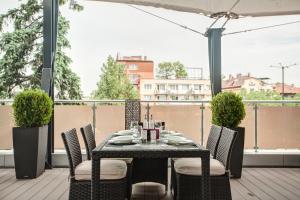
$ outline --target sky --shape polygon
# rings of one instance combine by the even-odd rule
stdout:
[[[84,6],[84,10],[80,12],[72,11],[66,6],[60,8],[61,13],[70,21],[70,30],[68,35],[72,48],[66,51],[73,61],[71,65],[72,70],[78,74],[81,80],[81,88],[86,97],[96,88],[96,84],[99,80],[100,70],[102,65],[110,54],[115,58],[118,52],[120,56],[143,55],[154,61],[155,67],[161,62],[168,61],[179,61],[187,67],[203,67],[205,78],[208,78],[209,72],[208,61],[207,38],[200,35],[144,13],[126,5],[121,4],[80,0],[79,3]],[[222,74],[226,75],[239,73],[246,74],[250,72],[252,76],[270,78],[270,83],[281,82],[281,70],[268,67],[277,64],[289,65],[297,62],[298,66],[287,69],[285,73],[285,79],[287,83],[300,86],[300,23],[251,32],[222,36]],[[138,6],[145,10],[203,32],[214,20],[198,14],[180,12],[156,8]],[[263,17],[256,18],[248,17],[229,21],[226,26],[225,33],[300,20],[300,14],[291,16]],[[18,5],[18,0],[0,0],[0,14]]]

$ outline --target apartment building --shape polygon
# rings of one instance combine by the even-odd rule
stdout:
[[[235,77],[231,75],[228,76],[230,77],[226,80],[223,80],[222,86],[222,90],[225,91],[230,91],[238,93],[243,89],[248,92],[253,91],[273,91],[273,87],[272,84],[269,84],[264,81],[264,79],[253,77],[252,77],[249,72],[247,75],[237,74]]]
[[[148,60],[146,56],[126,56],[120,57],[118,55],[116,60],[117,62],[125,65],[125,72],[127,76],[133,85],[139,90],[140,86],[140,80],[143,79],[153,79],[154,77],[154,64],[152,60]]]
[[[140,83],[140,99],[143,100],[175,100],[173,101],[180,100],[206,100],[211,99],[211,95],[210,80],[178,79],[142,79]]]

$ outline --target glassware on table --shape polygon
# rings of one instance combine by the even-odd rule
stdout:
[[[146,143],[147,142],[148,134],[147,135],[148,131],[147,129],[142,129],[141,136],[142,143]]]
[[[152,143],[156,143],[157,137],[157,132],[154,128],[153,130],[150,130],[150,142]]]
[[[130,128],[136,135],[138,133],[138,129],[139,125],[138,121],[131,121]]]

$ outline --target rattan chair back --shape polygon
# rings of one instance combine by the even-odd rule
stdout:
[[[126,100],[125,103],[125,128],[126,130],[130,129],[131,121],[141,121],[141,107],[140,100],[136,99],[138,100]]]
[[[211,127],[207,142],[206,147],[210,152],[210,153],[213,157],[214,158],[215,158],[217,149],[221,134],[222,130],[222,128],[223,127],[219,126],[213,124]]]
[[[69,162],[70,172],[71,177],[74,177],[75,173],[75,169],[82,161],[82,157],[81,150],[79,142],[76,131],[76,129],[71,129],[71,130],[64,132],[61,134],[63,141],[67,154]]]
[[[230,165],[229,161],[232,149],[233,143],[236,137],[236,131],[234,131],[225,127],[223,127],[219,143],[217,148],[216,155],[216,159],[223,163],[224,167],[225,165],[226,170],[228,170]]]
[[[89,125],[80,128],[83,139],[85,144],[87,157],[88,160],[91,160],[92,156],[92,151],[96,146],[95,135],[93,131],[92,125],[91,124],[87,124]]]

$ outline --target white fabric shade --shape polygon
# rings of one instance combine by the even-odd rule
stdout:
[[[118,3],[140,5],[146,6],[150,6],[174,10],[185,12],[197,13],[201,13],[208,16],[215,13],[231,11],[240,16],[251,16],[255,17],[264,16],[289,15],[296,14],[300,14],[300,0],[237,0],[92,0],[94,1],[113,2]],[[234,6],[232,10],[231,9]]]

